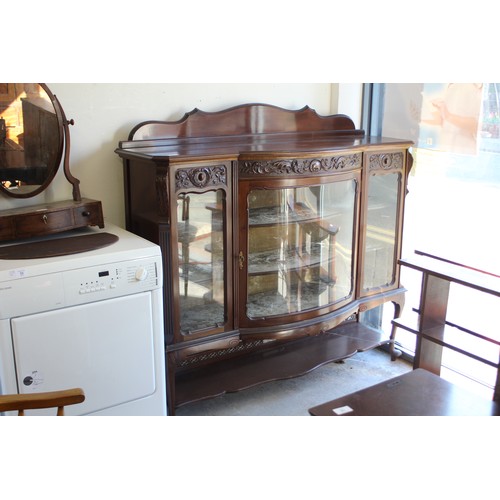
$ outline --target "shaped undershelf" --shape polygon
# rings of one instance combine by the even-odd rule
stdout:
[[[347,358],[358,352],[365,351],[389,342],[384,333],[357,322],[349,322],[341,325],[330,331],[320,335],[287,342],[275,342],[272,346],[259,351],[218,362],[214,364],[179,372],[176,376],[176,406],[178,407],[188,403],[252,387],[269,381],[285,379],[305,374],[327,363]]]

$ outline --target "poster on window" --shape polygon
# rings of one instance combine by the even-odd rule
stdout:
[[[420,126],[418,147],[435,149],[452,153],[463,154],[477,154],[479,126],[482,104],[482,97],[483,85],[478,83],[448,83],[446,84],[424,84],[422,94],[422,104],[420,116]]]
[[[383,129],[384,135],[391,137],[404,137],[412,139],[419,148],[438,150],[458,154],[477,154],[479,132],[483,95],[483,84],[477,83],[423,83],[418,84],[386,84],[385,91]]]

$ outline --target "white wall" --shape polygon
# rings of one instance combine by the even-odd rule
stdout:
[[[337,89],[337,84],[323,83],[224,84],[180,83],[118,83],[48,83],[49,88],[59,99],[68,119],[74,119],[75,125],[71,128],[71,173],[81,181],[80,187],[82,196],[102,201],[105,221],[124,226],[124,211],[122,165],[121,160],[114,152],[120,140],[126,140],[132,127],[144,120],[178,120],[187,112],[197,108],[207,111],[215,111],[243,103],[262,102],[290,109],[298,109],[307,105],[323,115],[339,112],[338,100],[341,96]],[[47,192],[27,200],[15,200],[1,196],[0,209],[71,199],[71,186],[66,180],[61,169]]]
[[[347,115],[353,120],[357,128],[361,128],[362,110],[362,95],[363,85],[358,83],[341,83],[336,86],[338,90],[337,103],[338,103],[336,111],[338,113]]]

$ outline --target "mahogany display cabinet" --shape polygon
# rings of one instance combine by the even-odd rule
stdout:
[[[145,122],[137,125],[115,151],[124,161],[126,229],[160,245],[163,253],[165,334],[169,410],[172,415],[180,405],[273,380],[301,375],[324,363],[343,359],[359,351],[395,341],[365,320],[365,312],[393,301],[397,318],[404,303],[404,289],[400,283],[398,266],[407,180],[411,166],[410,141],[368,137],[345,115],[321,116],[308,107],[294,111],[263,104],[245,104],[211,114],[195,109],[176,122]]]

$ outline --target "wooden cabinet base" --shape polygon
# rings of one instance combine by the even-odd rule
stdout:
[[[259,347],[251,352],[202,366],[177,371],[175,375],[175,400],[170,408],[173,415],[172,408],[179,407],[188,403],[249,388],[270,381],[290,378],[305,374],[327,363],[347,358],[358,352],[368,350],[389,342],[377,331],[357,322],[348,322],[329,332],[315,336],[287,342],[276,342]]]

